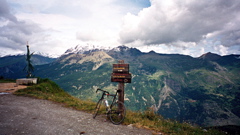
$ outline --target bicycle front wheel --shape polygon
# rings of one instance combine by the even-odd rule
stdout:
[[[112,123],[117,125],[123,122],[124,119],[126,114],[126,109],[124,105],[121,101],[116,101],[118,102],[115,102],[111,108],[110,112],[108,114]]]
[[[93,114],[93,118],[95,119],[95,118],[98,114],[100,110],[101,106],[103,109],[104,105],[102,104],[104,104],[103,100],[100,99],[97,103]]]

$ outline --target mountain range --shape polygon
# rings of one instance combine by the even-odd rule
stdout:
[[[125,46],[121,46],[107,49],[95,47],[86,48],[79,45],[74,48],[68,49],[65,54],[55,59],[47,57],[39,56],[35,66],[35,76],[44,78],[48,78],[56,82],[59,86],[72,95],[79,98],[96,101],[100,97],[95,91],[98,87],[113,92],[117,87],[118,83],[111,82],[110,78],[112,71],[112,64],[116,63],[120,60],[123,60],[130,65],[130,71],[132,75],[132,83],[125,84],[125,103],[128,109],[142,111],[151,108],[157,113],[167,118],[202,126],[240,125],[240,55],[230,55],[222,56],[208,52],[197,58],[185,55],[175,54],[160,54],[153,51],[144,53],[135,48],[130,48]],[[24,77],[26,73],[22,72],[25,62],[24,56],[9,56],[0,58],[0,76],[7,78],[19,78]]]
[[[27,63],[26,59],[26,55],[14,55],[12,56],[8,56],[0,57],[0,76],[4,77],[5,78],[15,79],[20,77],[22,78],[26,77],[25,72],[23,70]],[[35,54],[31,57],[31,61],[35,67],[36,66],[46,64],[53,62],[56,58],[52,58],[38,54]]]

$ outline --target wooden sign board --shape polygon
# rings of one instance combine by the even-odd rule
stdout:
[[[111,82],[118,82],[127,83],[131,83],[131,74],[127,73],[129,74],[117,73],[112,73],[111,78]]]
[[[129,64],[113,64],[113,73],[129,73]]]

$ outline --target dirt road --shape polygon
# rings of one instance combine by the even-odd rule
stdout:
[[[12,93],[19,89],[23,89],[27,87],[28,86],[22,85],[16,85],[16,83],[0,83],[0,93]]]
[[[22,134],[29,135],[81,135],[79,134],[88,135],[148,135],[153,133],[148,130],[140,129],[130,126],[118,125],[114,125],[108,121],[106,122],[101,118],[93,119],[91,114],[63,107],[59,104],[54,103],[50,101],[37,99],[32,98],[28,97],[17,96],[12,94],[2,94],[0,97],[0,135],[24,135]]]

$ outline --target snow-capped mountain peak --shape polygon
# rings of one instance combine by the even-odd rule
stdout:
[[[72,53],[81,54],[87,53],[95,51],[106,51],[111,49],[111,47],[100,46],[91,44],[87,44],[85,45],[78,45],[69,49],[65,52],[65,55],[68,54]]]
[[[46,57],[52,58],[56,58],[60,56],[55,54],[50,54],[42,52],[37,51],[35,52],[31,52],[35,55],[40,55]]]
[[[112,50],[117,52],[124,51],[128,51],[130,48],[124,45],[120,46],[119,46],[112,49]]]
[[[36,51],[34,51],[30,53],[33,53],[33,55],[38,55],[50,58],[56,58],[60,56],[55,54],[50,54],[42,52]],[[26,55],[26,53],[25,52],[21,52],[16,54],[4,55],[5,54],[1,55],[0,56],[1,57],[13,56],[17,56]]]

